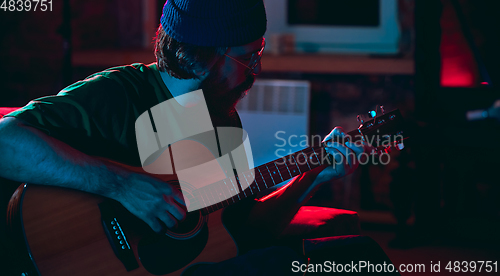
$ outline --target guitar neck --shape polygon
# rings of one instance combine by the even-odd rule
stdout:
[[[236,203],[259,192],[277,185],[294,177],[308,171],[325,164],[331,164],[328,154],[322,145],[317,146],[312,146],[290,154],[256,167],[252,170],[244,172],[235,172],[236,177],[230,177],[203,188],[199,189],[195,195],[200,202],[204,202],[205,207],[201,209],[204,214],[208,214]],[[358,130],[354,130],[346,134],[352,138],[360,136]],[[230,190],[235,190],[239,192],[230,197],[227,196]],[[250,184],[249,179],[253,180]],[[210,202],[216,202],[211,205]]]

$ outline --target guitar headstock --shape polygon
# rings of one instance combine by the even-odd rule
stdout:
[[[372,153],[379,153],[384,152],[388,153],[393,147],[401,151],[404,147],[403,141],[409,137],[404,136],[404,120],[399,110],[397,109],[390,112],[386,113],[382,105],[380,107],[381,111],[377,115],[377,111],[372,111],[368,112],[370,119],[365,121],[359,114],[357,118],[360,123],[361,123],[357,131],[357,135],[362,137],[366,144],[372,147]]]

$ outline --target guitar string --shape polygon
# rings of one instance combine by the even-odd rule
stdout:
[[[282,181],[278,181],[276,185],[285,181],[304,172],[312,169],[308,160],[313,160],[313,154],[317,162],[312,164],[315,167],[320,165],[321,161],[319,160],[318,153],[316,153],[315,149],[320,150],[320,155],[323,156],[327,153],[324,148],[320,146],[310,147],[294,153],[290,154],[279,159],[280,160],[288,160],[288,162],[284,162],[280,167],[277,166],[276,161],[267,163],[260,166],[256,167],[257,169],[266,166],[273,164],[275,165]],[[202,209],[206,209],[209,213],[211,208],[213,212],[222,208],[226,207],[235,203],[236,195],[240,200],[239,195],[244,195],[244,193],[238,193],[235,195],[225,199],[221,199],[220,196],[226,190],[223,188],[221,193],[218,194],[219,200],[215,203],[209,206],[205,205]],[[263,183],[267,188],[267,181],[272,180],[274,185],[274,179],[269,169],[261,171],[259,169],[259,173],[262,177]],[[249,186],[243,191],[249,191],[253,196],[256,187],[260,190],[260,186],[263,185],[256,180],[249,184]],[[308,158],[304,158],[305,163],[309,169],[307,170],[300,170],[299,165],[303,166],[305,164],[300,164],[299,160],[293,162],[291,158],[296,160],[295,156],[300,157],[298,156],[310,157]],[[289,171],[289,165],[291,166],[295,165],[300,171],[294,175]],[[281,176],[281,171],[286,172],[285,169],[289,172],[290,177],[286,176],[286,180]],[[211,195],[215,200],[216,198],[211,190]],[[274,175],[277,170],[273,170]],[[215,191],[215,195],[217,195],[217,191]],[[229,202],[233,199],[233,203]],[[248,182],[245,178],[245,180],[248,185]],[[252,187],[253,184],[255,187]],[[227,206],[224,206],[225,203]]]
[[[298,152],[297,152],[291,155],[302,155],[301,153],[312,156],[314,154],[315,154],[314,148],[307,148],[303,150]],[[245,190],[246,191],[247,190],[254,194],[252,190],[252,185],[258,186],[263,184],[259,184],[257,181],[253,181]],[[266,178],[268,182],[273,177],[272,174],[264,171],[264,175],[263,173],[264,178]],[[286,172],[288,165],[284,166],[282,166],[288,163],[284,163],[281,167],[278,172],[282,172],[280,171]],[[191,200],[190,198],[190,202],[197,203],[199,203],[199,200],[197,196],[195,196],[196,200]],[[289,177],[285,175],[287,180],[299,174],[301,174],[300,173],[293,175],[289,173],[290,177]],[[208,186],[202,188],[208,189],[213,188],[215,183]],[[222,201],[228,201],[229,199],[233,199],[236,195],[232,196],[223,200]],[[213,198],[216,199],[216,196],[214,196],[213,189],[210,192]],[[218,193],[219,201],[220,199],[221,201],[220,195],[223,193]],[[273,164],[277,165],[276,162],[271,162],[268,164]],[[222,191],[225,195],[224,190],[227,188],[222,188]],[[318,162],[319,160],[316,154],[316,161]],[[280,183],[284,181],[286,181],[281,176],[282,180]],[[296,163],[289,163],[287,164],[293,165]],[[218,203],[212,204],[215,205],[222,202],[220,201]],[[288,158],[288,161],[291,161],[291,158]],[[315,166],[319,165],[319,163],[316,163]],[[217,195],[217,191],[215,191],[215,195]],[[213,205],[208,205],[210,206],[206,206],[204,207],[209,207]],[[222,184],[223,181],[218,182],[222,182],[218,184]],[[228,202],[229,205],[232,202]],[[274,173],[277,171],[273,171]],[[284,156],[287,157],[289,156]],[[306,160],[305,158],[304,161]]]
[[[315,149],[320,150],[320,155],[325,157],[325,153],[328,155],[324,147],[320,146],[313,146],[288,155],[283,157],[277,160],[284,160],[285,162],[279,167],[277,166],[276,161],[269,162],[260,166],[256,167],[259,171],[262,178],[263,183],[268,189],[267,181],[268,183],[270,179],[273,182],[274,186],[287,180],[291,178],[304,172],[312,169],[310,165],[308,160],[315,160],[312,158],[313,154],[316,159],[316,164],[312,163],[313,167],[319,166],[321,162]],[[260,192],[260,184],[254,177],[254,181],[250,184],[245,177],[245,182],[250,185],[241,192],[228,198],[222,200],[219,196],[223,194],[225,196],[225,191],[227,188],[227,184],[223,181],[226,186],[226,188],[222,188],[222,193],[215,191],[215,196],[212,190],[210,194],[214,199],[217,202],[208,206],[202,207],[202,209],[207,209],[212,208],[216,207],[215,210],[225,207],[223,202],[225,202],[228,206],[232,204],[229,200],[232,199],[235,204],[236,196],[240,199],[239,195],[243,195],[246,197],[248,196],[243,192],[248,190],[254,196],[254,191],[252,185],[256,186]],[[275,174],[277,170],[273,170],[273,174],[271,172],[268,168],[266,170],[260,171],[259,167],[260,168],[265,166],[267,167],[270,165],[275,165],[282,181],[275,183],[274,179],[272,175]],[[347,137],[351,137],[350,141],[354,141],[362,139],[358,137],[358,132],[359,131],[355,130],[347,133]],[[305,163],[308,167],[308,170],[300,169],[299,165],[303,166],[304,164],[300,164],[299,161],[300,156],[306,157],[304,159]],[[289,169],[289,165],[295,165],[300,172],[293,176]],[[286,180],[282,176],[281,171],[286,172],[284,169],[288,170],[290,177],[286,176]],[[210,189],[211,188],[215,189],[214,183],[202,188]],[[199,199],[196,196],[193,200],[193,202],[198,203]],[[291,158],[293,158],[295,162],[291,162]],[[230,195],[231,195],[231,191],[227,190]],[[218,202],[216,196],[220,198]],[[248,172],[240,174],[243,175]],[[225,178],[230,180],[232,178]],[[222,207],[217,206],[221,205]]]
[[[295,156],[300,156],[298,155],[304,156],[304,155],[312,157],[314,155],[315,155],[317,163],[312,166],[319,166],[319,160],[315,151],[314,148],[319,149],[325,149],[318,145],[317,147],[309,147],[291,154],[279,159],[279,160],[283,160],[284,157],[286,161],[291,161],[290,157]],[[220,197],[221,193],[219,193],[219,201],[211,205],[203,207],[201,208],[208,208],[218,204],[223,205],[223,201],[227,201],[228,206],[232,204],[228,199],[234,199],[235,195],[231,197],[224,199],[221,201]],[[305,164],[300,164],[298,159],[296,163],[286,163],[280,164],[278,168],[278,172],[281,174],[280,166],[284,172],[287,172],[283,169],[288,169],[286,164],[293,165],[297,165],[297,167]],[[264,170],[264,173],[262,173],[264,183],[265,181],[273,180],[271,173]],[[194,196],[193,194],[194,198],[193,199],[189,199],[190,203],[197,204],[201,203],[199,197],[201,197],[204,195]],[[247,190],[254,194],[251,187],[255,183],[256,187],[260,184],[256,181],[251,182],[245,190]],[[290,172],[290,177],[286,177],[286,180],[281,177],[282,180],[278,184],[283,182],[297,175],[302,174],[300,173],[293,175]],[[197,190],[203,189],[207,189],[214,188],[214,183],[209,185],[208,185]],[[269,164],[273,164],[277,166],[276,162],[269,162],[257,167],[258,168]],[[211,190],[210,193],[215,200],[218,201]],[[308,159],[311,160],[310,158],[304,158],[305,163],[309,163]],[[236,193],[241,195],[243,193]],[[299,171],[303,171],[300,168]],[[217,191],[215,191],[215,192],[217,196]],[[277,171],[272,171],[275,173]],[[200,199],[204,201],[203,198]],[[247,183],[249,182],[245,180]],[[224,190],[223,191],[224,194]]]

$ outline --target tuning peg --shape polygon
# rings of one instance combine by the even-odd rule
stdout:
[[[368,112],[368,114],[369,118],[373,118],[377,116],[377,115],[376,111],[372,111],[374,110]]]
[[[361,123],[361,124],[365,122],[364,121],[361,115],[357,115],[357,121]]]
[[[381,105],[380,107],[382,114],[385,114],[385,111],[384,106]]]

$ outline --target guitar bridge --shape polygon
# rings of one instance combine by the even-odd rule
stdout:
[[[127,240],[126,236],[117,219],[113,214],[109,201],[105,201],[98,205],[101,213],[101,220],[105,233],[112,248],[117,258],[122,262],[128,272],[129,271],[139,268],[139,265],[134,255],[134,253]]]

